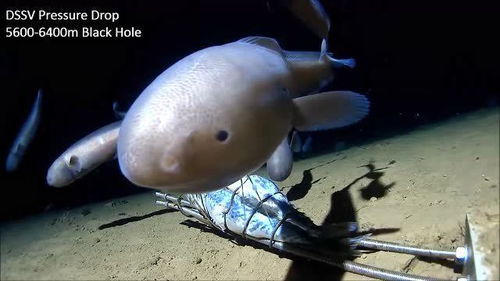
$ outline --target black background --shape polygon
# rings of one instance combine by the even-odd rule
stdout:
[[[275,37],[286,50],[319,50],[320,42],[305,26],[284,8],[272,1],[259,0],[247,1],[125,1],[48,1],[42,2],[10,1],[2,10],[2,41],[0,45],[1,84],[0,157],[3,165],[13,140],[30,111],[38,88],[44,88],[42,120],[36,137],[17,172],[7,174],[2,170],[0,177],[1,219],[7,219],[54,208],[68,207],[96,200],[101,200],[144,190],[133,186],[120,174],[116,160],[107,164],[65,189],[50,189],[45,183],[45,173],[51,162],[71,144],[88,133],[115,120],[111,107],[113,101],[118,101],[125,110],[146,86],[161,72],[180,58],[205,47],[226,43],[251,35]],[[338,57],[355,57],[358,64],[356,69],[339,73],[330,89],[347,89],[366,94],[372,102],[371,115],[360,123],[344,129],[316,133],[314,146],[318,152],[330,151],[334,143],[340,140],[351,145],[410,131],[419,125],[446,119],[478,108],[498,105],[498,22],[499,9],[484,1],[414,1],[322,0],[332,22],[330,50]],[[143,37],[139,39],[91,39],[85,38],[5,39],[5,25],[14,26],[134,26],[142,29]],[[33,9],[42,8],[55,11],[89,11],[93,8],[121,13],[119,21],[114,24],[107,22],[6,22],[5,8],[18,9]]]

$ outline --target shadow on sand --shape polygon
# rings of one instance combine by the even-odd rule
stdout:
[[[155,216],[165,214],[165,213],[176,212],[176,210],[170,209],[160,209],[162,210],[155,211],[145,215],[139,216],[134,216],[117,220],[114,221],[106,224],[104,224],[98,227],[99,230],[101,230],[113,227],[120,226],[133,222],[139,221],[145,219]]]
[[[308,169],[303,171],[303,177],[301,182],[291,187],[291,189],[287,192],[286,196],[289,201],[294,201],[305,197],[309,191],[312,186],[312,182],[313,178],[312,176],[311,169]]]
[[[363,177],[356,179],[359,180],[362,178],[367,178],[372,180],[368,185],[360,189],[361,196],[363,199],[368,200],[373,197],[380,198],[385,196],[389,189],[395,185],[395,182],[388,185],[384,185],[379,179],[385,174],[379,171],[389,168],[387,167],[377,169],[372,162],[367,164],[359,167],[365,167],[369,169],[369,172],[362,176]]]
[[[356,209],[353,202],[350,188],[362,179],[367,178],[372,180],[368,185],[360,189],[361,195],[363,199],[368,200],[372,197],[379,198],[385,196],[387,192],[395,183],[387,185],[382,184],[381,179],[384,173],[379,171],[389,168],[388,167],[380,168],[376,168],[373,161],[368,162],[370,163],[359,167],[366,167],[369,171],[365,174],[355,179],[349,184],[340,190],[335,192],[331,196],[331,207],[321,226],[349,222],[358,222],[356,213]],[[298,260],[294,260],[290,266],[285,280],[337,280],[341,280],[345,272],[335,267],[314,261]],[[400,229],[373,229],[369,231],[372,235],[397,231]]]
[[[311,172],[312,170],[332,163],[336,161],[342,160],[348,157],[344,156],[338,159],[334,159],[325,163],[315,166],[309,169],[303,171],[303,177],[300,183],[293,185],[290,189],[286,194],[288,201],[295,201],[304,198],[307,194],[311,188],[313,184],[323,179],[324,178],[317,179],[313,181],[313,177]]]

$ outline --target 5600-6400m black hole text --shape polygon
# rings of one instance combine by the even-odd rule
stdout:
[[[138,38],[142,37],[142,30],[134,27],[129,28],[119,27],[111,28],[107,27],[103,28],[83,27],[79,28],[53,27],[41,27],[37,28],[33,27],[6,27],[5,32],[5,37],[8,38],[50,38],[119,38]]]

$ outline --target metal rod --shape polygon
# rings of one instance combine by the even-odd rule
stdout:
[[[428,277],[419,276],[405,273],[388,270],[379,268],[350,261],[342,261],[342,268],[347,271],[350,272],[369,277],[383,280],[406,281],[422,281],[439,280],[434,278]]]
[[[357,263],[349,260],[339,261],[321,255],[313,254],[305,250],[288,245],[286,243],[279,241],[274,241],[273,249],[274,248],[281,250],[300,257],[304,257],[331,265],[342,269],[349,272],[368,277],[382,280],[407,281],[434,281],[440,279],[409,274],[385,269],[363,264]],[[269,245],[269,239],[259,239],[249,236],[246,237],[250,239],[265,245]],[[375,241],[376,242],[386,243],[387,242]],[[373,239],[368,241],[374,241]]]
[[[157,201],[156,199],[155,204],[160,205],[165,207],[169,207],[168,204],[169,203],[164,201],[158,200]],[[175,207],[174,209],[176,209]]]
[[[281,242],[276,242],[275,244],[279,249],[294,255],[307,258],[337,267],[349,272],[368,277],[382,280],[399,281],[434,281],[439,279],[428,277],[420,276],[384,269],[362,264],[347,260],[339,261],[333,259],[318,255],[311,254],[310,252],[304,250],[289,246]]]
[[[174,196],[167,194],[159,192],[155,192],[155,195],[160,198],[171,202],[177,202],[179,198],[179,197]],[[188,200],[182,199],[180,201],[183,206],[191,206],[191,205]]]
[[[190,216],[193,217],[203,223],[209,225],[211,225],[210,221],[206,219],[203,215],[198,212],[199,211],[188,206],[179,206],[175,203],[158,200],[154,201],[157,205],[161,205],[168,208],[174,209],[181,212],[182,213],[186,216]]]
[[[456,253],[452,251],[433,250],[431,249],[420,248],[412,246],[401,245],[396,243],[375,240],[369,239],[364,239],[356,242],[356,246],[364,248],[399,253],[408,254],[433,258],[452,259],[456,259]]]
[[[161,192],[155,192],[155,196],[162,198],[164,198],[166,194]]]

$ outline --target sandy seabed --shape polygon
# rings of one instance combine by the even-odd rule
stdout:
[[[407,134],[376,141],[337,152],[297,161],[291,177],[281,184],[293,204],[318,224],[356,219],[363,228],[396,228],[400,230],[377,235],[376,239],[441,249],[452,250],[464,243],[465,214],[472,213],[493,226],[483,237],[484,252],[493,253],[489,262],[498,272],[499,236],[499,109],[493,108],[462,115],[444,122],[421,127]],[[264,250],[235,244],[220,236],[181,224],[187,218],[177,212],[169,212],[154,204],[153,191],[63,211],[54,211],[1,224],[1,280],[117,279],[122,280],[160,279],[179,280],[212,279],[271,280],[366,280],[367,278],[339,271],[331,266],[303,260],[293,261]],[[451,280],[458,276],[447,264],[418,259],[405,255],[380,252],[362,255],[355,261],[389,269]]]

